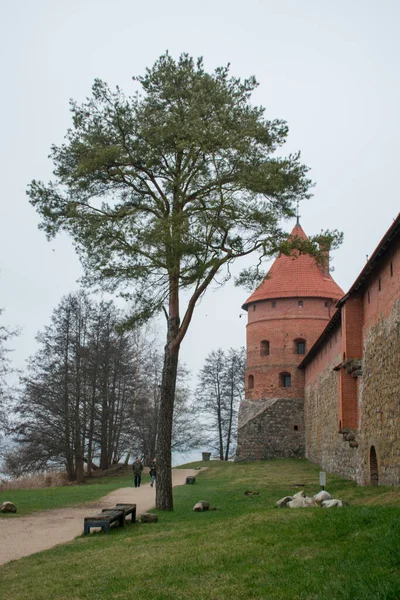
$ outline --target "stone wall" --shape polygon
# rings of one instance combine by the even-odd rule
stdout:
[[[389,316],[381,318],[365,332],[364,344],[363,375],[361,379],[360,398],[360,433],[358,437],[360,452],[360,466],[359,483],[367,485],[370,481],[370,453],[372,445],[377,453],[379,483],[386,485],[400,485],[400,299],[394,303],[393,308]]]
[[[305,403],[304,407],[306,436],[305,442],[307,458],[330,472],[354,479],[361,485],[368,485],[372,482],[371,447],[375,450],[377,461],[377,482],[383,485],[400,485],[400,299],[392,303],[391,312],[382,311],[379,319],[369,319],[364,328],[363,341],[362,375],[359,379],[358,405],[359,421],[357,427],[350,431],[338,432],[340,397],[339,380],[343,372],[335,369],[341,362],[342,354],[335,345],[331,348],[336,350],[335,354],[329,353],[329,338],[306,368]],[[339,331],[338,340],[342,337]]]
[[[305,454],[309,461],[320,465],[326,471],[354,479],[358,479],[358,464],[359,448],[350,446],[349,442],[343,434],[339,432],[338,424],[339,390],[339,384],[340,372],[333,369],[341,362],[342,353],[332,354],[330,362],[325,364],[323,369],[312,381],[305,389],[305,420],[306,438],[305,442],[306,448]],[[318,354],[314,360],[318,363]],[[324,353],[323,347],[320,353]]]
[[[297,398],[286,399],[278,398],[279,399],[255,400],[246,400],[241,403],[239,410],[238,435],[236,461],[248,461],[278,458],[293,458],[304,457],[305,450],[304,445],[304,404],[303,399]]]

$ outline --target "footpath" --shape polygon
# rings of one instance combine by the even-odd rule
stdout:
[[[83,533],[83,517],[100,512],[102,508],[113,506],[117,503],[137,503],[137,517],[155,506],[155,489],[147,483],[138,488],[130,487],[121,488],[110,493],[95,502],[89,503],[83,506],[42,511],[23,517],[0,519],[0,565],[72,540]],[[173,486],[184,484],[187,476],[196,476],[200,471],[192,469],[172,469],[172,482]]]

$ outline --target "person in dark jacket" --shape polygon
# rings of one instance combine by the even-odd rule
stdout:
[[[133,468],[134,478],[134,486],[135,488],[140,487],[141,481],[141,477],[143,470],[143,465],[139,458],[137,457],[134,462],[132,468]]]
[[[154,458],[150,466],[150,470],[149,473],[151,477],[151,482],[150,484],[152,488],[156,480],[156,458]]]

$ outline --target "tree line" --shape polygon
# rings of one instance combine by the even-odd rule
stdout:
[[[80,481],[98,469],[106,469],[122,460],[127,463],[132,455],[139,456],[147,463],[156,455],[159,426],[162,372],[162,357],[156,337],[149,328],[137,327],[127,330],[121,327],[124,316],[113,301],[96,301],[81,291],[64,297],[53,311],[50,322],[37,336],[38,349],[28,361],[25,373],[21,376],[19,390],[14,395],[6,394],[6,373],[12,369],[7,357],[6,344],[14,333],[3,326],[0,330],[0,383],[0,405],[4,410],[12,397],[13,419],[7,425],[4,411],[0,429],[7,429],[14,443],[12,449],[6,452],[3,470],[14,477],[51,468],[65,469],[70,480]],[[189,372],[179,366],[173,420],[172,450],[182,451],[202,447],[210,450],[223,461],[233,457],[235,449],[238,404],[243,396],[244,382],[244,348],[212,351],[206,359],[198,378],[199,382],[192,399],[189,384]]]
[[[66,295],[53,312],[50,323],[37,336],[38,350],[28,361],[26,372],[21,379],[20,389],[14,400],[12,425],[8,429],[16,445],[5,456],[5,471],[15,475],[29,473],[51,467],[65,467],[69,479],[83,481],[84,470],[89,474],[96,468],[105,469],[134,453],[148,461],[155,456],[159,412],[162,360],[154,338],[145,330],[139,327],[124,332],[120,327],[123,316],[112,301],[95,301],[83,292]],[[173,444],[178,449],[184,449],[194,441],[188,424],[191,414],[188,386],[185,380],[185,371],[181,369],[177,387],[177,409],[175,415]]]

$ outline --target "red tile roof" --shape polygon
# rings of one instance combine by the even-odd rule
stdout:
[[[244,310],[250,303],[273,298],[298,297],[319,297],[339,300],[344,294],[343,290],[339,287],[330,275],[326,275],[313,257],[308,254],[301,254],[296,257],[281,254],[273,263],[266,277],[263,281],[243,305]],[[308,239],[301,226],[296,224],[290,235]]]

